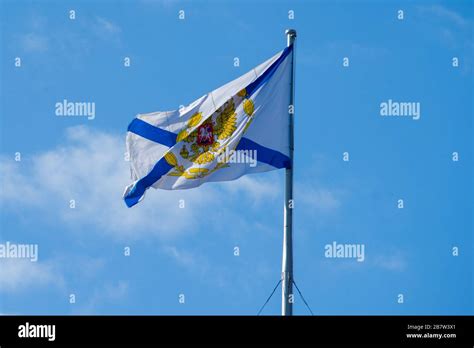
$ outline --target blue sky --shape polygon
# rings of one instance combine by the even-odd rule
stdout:
[[[0,314],[256,314],[280,277],[281,265],[284,171],[247,176],[233,182],[209,184],[187,191],[151,191],[140,205],[128,210],[120,197],[129,182],[128,164],[124,160],[126,127],[137,113],[175,109],[241,75],[286,47],[285,28],[294,27],[298,32],[296,62],[295,181],[294,240],[295,280],[315,314],[473,314],[473,63],[473,1],[386,1],[225,1],[103,1],[1,1],[0,190],[0,242],[39,244],[39,261],[0,259]],[[421,103],[421,119],[380,116],[380,103],[390,100]],[[364,244],[366,260],[324,258],[324,246],[334,242]],[[95,102],[96,118],[55,116],[55,104],[61,100]],[[262,313],[280,314],[280,290]],[[295,298],[295,314],[308,314],[299,296]],[[131,57],[131,67],[123,67],[124,57]],[[459,162],[452,161],[452,152],[459,152]],[[69,10],[76,10],[76,19],[69,19]],[[178,19],[178,11],[185,10],[185,20]],[[69,294],[76,294],[76,303],[69,303]],[[459,58],[459,67],[452,66],[453,56]],[[294,10],[295,20],[287,19],[289,10]],[[397,19],[398,10],[404,10],[404,20]],[[398,209],[397,200],[404,199],[404,209]],[[185,294],[185,304],[178,303],[179,294]],[[179,209],[179,200],[185,199],[186,208]],[[342,66],[344,56],[349,58],[349,67]],[[130,247],[131,256],[124,256],[124,247]],[[21,58],[21,67],[15,67],[15,57]],[[234,67],[234,57],[240,58],[240,67]],[[21,152],[21,162],[15,161],[15,152]],[[76,209],[69,209],[70,200],[75,199]],[[343,162],[343,153],[348,151],[350,160]],[[459,256],[453,256],[452,247],[459,248]],[[233,256],[236,245],[240,248],[240,256]],[[405,297],[402,304],[397,302],[399,293]]]

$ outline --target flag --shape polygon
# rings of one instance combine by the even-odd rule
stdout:
[[[195,188],[207,182],[235,180],[243,175],[291,167],[292,163],[289,157],[289,123],[292,58],[293,45],[286,48],[249,72],[205,95],[180,110],[139,114],[128,126],[126,144],[129,157],[133,183],[126,187],[124,194],[125,203],[130,207],[138,203],[150,187],[170,190]]]

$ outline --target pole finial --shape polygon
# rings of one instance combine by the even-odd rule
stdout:
[[[285,32],[285,33],[287,37],[287,45],[288,47],[292,45],[295,41],[297,34],[296,35],[296,30],[292,29],[287,29]]]
[[[297,33],[295,29],[286,29],[285,32],[286,35],[289,36],[296,37],[297,35]]]

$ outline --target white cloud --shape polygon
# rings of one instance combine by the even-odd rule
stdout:
[[[469,21],[462,16],[458,13],[439,4],[437,4],[430,6],[421,6],[420,9],[423,13],[434,15],[440,18],[450,22],[460,27],[464,28],[469,25]]]
[[[116,282],[108,282],[95,288],[84,298],[84,302],[79,302],[75,313],[90,315],[91,314],[104,314],[104,308],[107,312],[108,308],[113,308],[113,304],[121,303],[129,294],[129,290],[130,286],[128,282],[123,280],[120,280]],[[79,296],[83,296],[80,293]]]
[[[121,28],[116,24],[107,19],[101,17],[97,17],[96,19],[97,23],[101,30],[102,30],[107,33],[112,34],[117,34],[121,32]]]
[[[300,201],[304,208],[309,208],[313,211],[328,213],[337,210],[341,205],[341,200],[342,192],[339,190],[330,190],[323,188],[316,189],[310,186],[311,187],[299,185],[296,192],[295,196],[296,204]]]
[[[222,272],[222,270],[219,265],[211,265],[206,254],[193,252],[189,250],[182,247],[178,247],[170,245],[166,245],[161,248],[162,252],[173,260],[176,264],[184,269],[188,272],[192,273],[194,277],[197,276],[206,282],[209,276],[208,272],[212,269],[214,277],[218,278]]]
[[[49,40],[46,36],[31,32],[20,36],[20,43],[22,48],[27,52],[44,52],[48,50],[49,44]]]
[[[272,199],[278,196],[278,191],[282,189],[284,182],[282,181],[279,183],[275,184],[275,180],[278,180],[277,176],[277,172],[265,174],[265,179],[261,179],[254,175],[244,176],[234,181],[227,183],[222,184],[222,186],[228,193],[233,194],[240,192],[246,193],[252,197],[254,203],[259,203],[265,199]]]
[[[105,41],[111,41],[117,44],[121,44],[121,34],[122,30],[120,26],[108,19],[101,17],[96,17],[94,21],[90,26],[94,33],[101,39]]]
[[[148,192],[146,198],[139,206],[130,209],[125,206],[121,197],[124,187],[129,184],[128,163],[124,161],[124,139],[83,127],[74,127],[67,130],[66,145],[35,156],[32,162],[14,166],[10,164],[1,166],[2,186],[7,190],[2,190],[0,196],[5,204],[12,205],[18,204],[43,209],[52,217],[58,216],[64,221],[84,227],[93,226],[102,231],[128,238],[139,238],[143,233],[161,235],[176,234],[187,229],[196,216],[192,207],[209,199],[209,194],[201,197],[199,189],[187,192],[169,191]],[[186,198],[188,209],[179,209],[177,201],[181,198]],[[76,209],[69,209],[69,201],[75,200]],[[15,192],[18,187],[20,192]]]
[[[129,164],[124,160],[125,144],[124,137],[105,133],[83,126],[67,128],[65,143],[52,150],[38,154],[30,161],[15,162],[10,158],[3,158],[0,165],[1,205],[10,208],[22,209],[33,208],[56,222],[58,218],[73,228],[81,229],[85,233],[88,227],[94,227],[94,231],[100,231],[120,240],[138,239],[145,235],[163,237],[169,237],[196,231],[196,221],[208,214],[209,208],[215,206],[216,202],[225,202],[232,204],[231,198],[243,194],[260,199],[274,196],[274,190],[271,185],[249,178],[241,178],[232,185],[220,184],[209,184],[190,190],[181,190],[171,191],[150,189],[145,198],[138,206],[127,208],[122,199],[123,188],[130,183]],[[181,209],[178,204],[182,198],[185,202],[185,208]],[[75,200],[75,209],[69,209],[70,200]],[[225,206],[220,213],[225,213]]]
[[[106,284],[104,288],[103,294],[105,299],[116,301],[126,297],[129,291],[129,283],[125,281],[121,280],[122,281],[119,281],[115,284]]]
[[[63,283],[62,277],[58,273],[56,267],[51,263],[32,262],[26,259],[0,259],[0,291],[9,292],[16,292],[29,290],[33,287],[50,286],[61,286]]]
[[[94,48],[94,40],[99,39],[101,45],[104,43],[110,43],[116,46],[121,46],[121,38],[122,30],[120,26],[109,19],[102,17],[93,17],[79,22],[78,25],[68,25],[59,29],[54,23],[48,21],[39,14],[35,13],[29,23],[29,28],[15,35],[15,43],[19,48],[27,53],[41,53],[50,51],[54,51],[54,55],[48,59],[57,59],[63,63],[65,58],[72,62],[68,67],[75,67],[82,62],[84,56],[90,54]]]
[[[190,253],[190,252],[182,250],[178,250],[176,247],[172,246],[165,246],[163,249],[164,253],[169,256],[173,258],[176,262],[184,266],[188,267],[192,266],[196,264],[196,260],[195,256]]]
[[[406,259],[400,252],[396,252],[392,254],[382,255],[376,256],[374,260],[374,265],[380,268],[391,271],[396,271],[400,272],[406,269]]]

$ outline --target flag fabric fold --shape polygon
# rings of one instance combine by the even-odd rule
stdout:
[[[126,187],[124,194],[125,203],[130,207],[138,203],[150,187],[171,190],[197,187],[206,182],[227,181],[236,179],[246,174],[262,172],[283,168],[290,168],[292,164],[289,157],[289,112],[292,59],[292,45],[285,49],[247,73],[178,110],[140,114],[128,126],[126,142],[129,157],[133,183]]]

